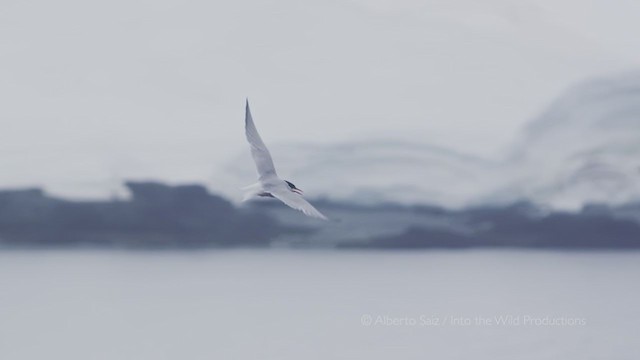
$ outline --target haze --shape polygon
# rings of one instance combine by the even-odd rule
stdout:
[[[269,144],[323,144],[380,138],[424,143],[485,157],[498,157],[513,143],[525,123],[540,113],[547,105],[574,83],[638,66],[640,49],[637,43],[639,2],[577,1],[430,1],[336,1],[311,3],[258,1],[220,2],[190,1],[117,1],[98,3],[67,1],[4,1],[0,6],[0,166],[0,186],[21,187],[40,184],[53,193],[73,197],[103,197],[115,191],[123,178],[154,178],[175,182],[207,182],[215,189],[230,159],[247,151],[241,127],[244,97],[251,99],[258,127]]]

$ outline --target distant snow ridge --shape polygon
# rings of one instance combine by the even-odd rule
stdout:
[[[526,128],[524,134],[510,160],[512,168],[522,175],[513,177],[512,185],[517,195],[561,208],[575,208],[589,202],[598,202],[616,204],[640,199],[640,71],[585,83],[572,88]]]
[[[418,144],[395,141],[374,140],[361,142],[324,145],[290,144],[271,147],[275,161],[282,164],[281,168],[289,173],[280,175],[293,181],[303,189],[308,196],[321,196],[336,200],[348,200],[363,204],[372,204],[386,202],[445,204],[451,206],[463,205],[481,189],[486,190],[492,186],[486,174],[497,166],[487,160],[459,154],[449,150]],[[255,177],[254,170],[244,166],[249,159],[241,159],[230,162],[228,174],[236,178],[251,179]]]
[[[322,196],[337,200],[348,200],[363,203],[395,202],[436,204],[453,208],[478,204],[511,202],[524,199],[555,208],[575,209],[592,202],[617,204],[640,199],[640,72],[587,82],[572,88],[525,128],[523,133],[501,159],[483,159],[424,144],[377,140],[327,145],[290,144],[273,147],[274,157],[290,173],[281,175],[291,178],[312,196]],[[235,183],[241,179],[249,180],[253,178],[253,169],[242,165],[250,163],[249,158],[230,162],[229,173]]]

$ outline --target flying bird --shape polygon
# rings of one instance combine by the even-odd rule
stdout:
[[[303,192],[290,181],[280,179],[277,175],[273,161],[269,151],[260,136],[253,121],[250,110],[248,100],[247,100],[245,114],[245,133],[251,149],[251,153],[257,168],[258,176],[258,183],[245,187],[246,192],[242,201],[246,201],[256,197],[272,197],[281,201],[290,207],[300,211],[308,216],[325,220],[329,219],[321,213],[307,201],[302,196]]]

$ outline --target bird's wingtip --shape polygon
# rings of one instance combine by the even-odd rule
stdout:
[[[245,113],[245,120],[246,120],[251,116],[250,113],[251,112],[250,109],[248,98],[246,98]]]

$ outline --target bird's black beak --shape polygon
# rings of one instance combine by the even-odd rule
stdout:
[[[303,191],[297,188],[293,188],[292,191],[298,193],[299,195],[303,195]]]

